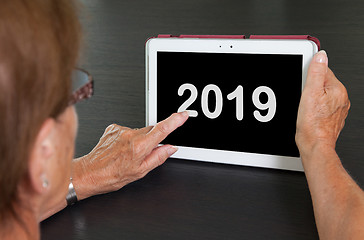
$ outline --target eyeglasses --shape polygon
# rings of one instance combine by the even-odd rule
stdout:
[[[78,68],[76,68],[73,72],[71,77],[72,81],[72,95],[70,98],[68,105],[69,106],[73,105],[81,100],[90,98],[93,95],[94,91],[94,85],[92,76],[86,71],[82,69]]]

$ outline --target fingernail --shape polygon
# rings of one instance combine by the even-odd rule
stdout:
[[[170,156],[174,154],[176,151],[177,153],[178,147],[174,146],[172,146],[168,148],[167,151],[169,155]]]
[[[315,61],[319,63],[327,63],[328,61],[327,53],[323,50],[319,51],[315,56]]]
[[[182,112],[183,116],[185,117],[189,117],[189,112],[190,111],[186,110]]]

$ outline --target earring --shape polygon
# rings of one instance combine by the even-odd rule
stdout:
[[[47,188],[49,184],[49,183],[44,173],[42,176],[42,184],[43,188]]]
[[[44,179],[42,184],[43,188],[47,188],[49,183],[48,184],[48,180],[46,179]]]

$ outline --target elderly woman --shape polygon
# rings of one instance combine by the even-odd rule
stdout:
[[[39,222],[73,202],[94,195],[117,190],[129,183],[140,178],[162,163],[177,150],[174,146],[166,145],[158,147],[158,143],[187,120],[188,116],[186,112],[175,114],[155,126],[134,130],[114,125],[109,126],[95,148],[86,156],[72,161],[77,127],[77,118],[73,104],[82,99],[89,97],[92,93],[92,78],[82,70],[75,70],[81,39],[80,30],[75,3],[70,0],[2,0],[0,10],[0,208],[0,239],[39,239]],[[345,171],[335,151],[335,143],[342,128],[350,105],[345,88],[328,68],[328,60],[325,52],[320,52],[314,58],[309,69],[306,86],[303,92],[298,115],[296,140],[299,148],[312,196],[315,214],[320,237],[328,239],[348,239],[363,237],[364,211],[364,194]],[[70,175],[73,179],[71,185]]]
[[[116,190],[141,177],[162,163],[178,149],[169,145],[157,147],[158,143],[176,128],[184,123],[188,117],[187,113],[174,114],[169,118],[153,127],[133,130],[115,125],[109,126],[93,151],[85,157],[72,161],[77,127],[77,117],[73,105],[76,101],[90,96],[92,89],[91,77],[79,70],[75,72],[81,39],[79,22],[76,13],[76,4],[69,0],[46,1],[42,0],[3,0],[0,9],[0,186],[0,239],[39,239],[39,222],[43,219],[66,206],[66,198],[71,175],[75,188],[68,200],[75,201],[75,191],[79,200],[97,194]]]

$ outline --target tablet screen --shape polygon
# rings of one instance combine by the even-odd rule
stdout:
[[[174,112],[185,110],[189,110],[191,116],[185,124],[167,137],[163,142],[174,145],[181,146],[255,153],[296,157],[300,157],[295,142],[296,121],[302,86],[302,55],[274,54],[211,53],[181,52],[166,52],[158,51],[157,56],[157,121],[161,121]]]

